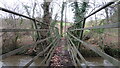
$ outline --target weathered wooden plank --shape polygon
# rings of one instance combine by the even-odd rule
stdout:
[[[119,61],[116,59],[110,56],[98,49],[94,46],[91,45],[93,44],[89,44],[79,39],[73,35],[69,32],[68,33],[68,34],[78,41],[82,43],[85,47],[89,48],[93,51],[100,55],[102,57],[110,62],[114,65],[116,66],[120,66],[120,61]]]

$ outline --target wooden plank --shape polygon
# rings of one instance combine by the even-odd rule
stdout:
[[[50,39],[48,38],[52,38],[53,37],[49,37],[44,39],[43,39],[36,42],[30,45],[23,46],[19,48],[14,50],[2,55],[0,55],[0,58],[1,56],[3,60],[4,59],[10,56],[15,54],[28,48],[31,46],[37,45],[38,43],[45,42],[43,41]]]
[[[120,61],[119,61],[116,59],[110,56],[98,49],[94,46],[91,45],[93,44],[89,44],[79,39],[73,35],[69,32],[68,33],[68,34],[78,41],[82,43],[85,47],[89,48],[93,51],[100,55],[102,57],[110,62],[114,65],[116,66],[120,66]]]

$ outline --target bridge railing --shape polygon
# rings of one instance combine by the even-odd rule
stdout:
[[[42,24],[49,26],[47,27],[52,27],[56,29],[58,28],[56,27],[46,23],[40,22],[42,21],[37,20],[34,18],[29,17],[24,15],[10,10],[0,7],[0,10],[5,12],[13,14],[19,16],[26,18],[33,21],[35,28],[34,30],[32,29],[0,29],[0,32],[17,32],[28,31],[36,31],[37,33],[38,38],[40,38],[40,34],[39,31],[44,31],[46,29],[39,29],[37,26],[37,22],[41,23]]]
[[[70,27],[72,29],[68,29],[67,33],[68,37],[68,39],[70,43],[73,47],[70,49],[74,49],[74,52],[75,50],[85,64],[88,65],[86,61],[78,51],[78,49],[76,49],[75,45],[72,41],[71,37],[78,41],[79,42],[84,45],[84,47],[91,49],[93,51],[102,57],[110,62],[114,65],[116,66],[120,66],[119,63],[120,65],[120,61],[118,61],[118,60],[103,52],[96,47],[94,46],[92,46],[92,44],[87,43],[81,40],[83,38],[78,39],[80,38],[74,36],[72,33],[72,31],[82,31],[82,35],[83,33],[83,31],[86,30],[98,29],[103,28],[107,28],[105,29],[112,28],[120,28],[120,22],[112,24],[110,24],[99,26],[90,27],[84,28],[85,27],[78,29],[73,29]],[[105,8],[115,3],[116,2],[110,2],[108,3],[94,12],[87,16],[83,19],[82,18],[81,23],[82,21],[85,26],[85,20],[91,16],[95,14]],[[76,24],[72,25],[75,26],[75,25]]]
[[[51,36],[43,39],[40,39],[36,41],[36,42],[29,45],[26,45],[14,50],[4,54],[0,55],[0,58],[4,59],[10,56],[22,51],[28,49],[30,47],[36,47],[37,45],[38,44],[43,42],[47,40],[53,39],[52,42],[49,43],[49,44],[44,50],[37,54],[37,56],[35,56],[31,61],[30,59],[30,63],[29,61],[25,66],[26,67],[30,66],[34,61],[35,60],[41,55],[47,51],[49,50],[53,50],[52,49],[55,45],[53,47],[54,42],[55,44],[56,42],[59,38],[60,37],[58,32],[58,28],[50,25],[46,23],[40,22],[40,21],[33,18],[31,18],[27,16],[23,15],[13,11],[0,7],[0,11],[1,10],[5,12],[10,13],[15,15],[20,16],[24,18],[26,18],[33,21],[35,26],[35,29],[0,29],[0,32],[24,32],[28,31],[26,32],[31,31],[36,31],[37,33],[38,38],[40,38],[40,32],[43,31],[49,31],[49,32],[54,34],[49,35]],[[37,22],[38,22],[45,25],[48,25],[49,27],[53,27],[53,30],[52,31],[45,29],[38,29],[36,21]]]

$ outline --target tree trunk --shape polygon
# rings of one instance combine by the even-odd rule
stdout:
[[[44,2],[42,6],[44,12],[44,15],[43,15],[43,23],[45,23],[45,24],[41,24],[41,29],[48,29],[49,30],[49,26],[51,22],[51,18],[52,18],[50,11],[49,11],[50,4],[51,2],[47,2],[44,0]],[[48,45],[49,42],[47,40],[42,43],[40,45],[38,45],[39,51],[38,52],[42,51]],[[41,35],[41,39],[44,39],[47,38],[49,36],[48,33],[49,31],[40,32]],[[47,25],[46,24],[47,24]],[[43,55],[42,56],[43,56]]]
[[[49,11],[49,7],[51,2],[45,2],[44,0],[44,3],[42,7],[44,12],[43,18],[43,22],[44,23],[43,25],[42,23],[41,29],[49,29],[49,26],[47,26],[49,25],[50,25],[51,20],[52,16],[51,18],[51,13]],[[45,32],[44,32],[41,34],[42,38],[45,38],[49,35],[47,33],[49,32],[47,31]],[[48,25],[47,25],[44,25],[47,24],[49,24]]]

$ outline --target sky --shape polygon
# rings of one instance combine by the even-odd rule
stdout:
[[[16,6],[20,8],[20,10],[16,10],[16,12],[21,13],[25,15],[27,15],[23,9],[23,7],[21,5],[22,2],[24,5],[28,5],[28,6],[32,4],[35,0],[0,0],[0,7],[7,7],[9,9],[10,8],[15,8]],[[60,8],[61,9],[60,7],[62,4],[62,0],[53,0],[53,4],[55,5],[50,6],[54,8],[53,10],[54,12],[53,11],[53,16],[52,16],[54,20],[54,18],[56,13],[58,13],[58,18],[60,21],[61,12]],[[64,10],[68,11],[66,13],[66,17],[67,19],[66,20],[69,22],[73,22],[74,21],[73,16],[74,18],[74,13],[72,11],[72,7],[71,9],[70,4],[68,4],[66,9]],[[43,0],[37,0],[38,3],[39,1],[39,6],[37,7],[38,15],[36,11],[36,15],[34,16],[38,16],[39,15],[40,17],[40,13],[42,18],[43,12],[41,7],[39,7],[43,2]],[[95,3],[93,2],[95,1],[96,3],[97,4],[104,4],[102,2],[106,1],[107,2],[111,1],[111,0],[89,0],[90,3]],[[100,13],[104,13],[104,10],[100,11],[102,12],[96,13],[99,15],[96,15],[100,17],[97,18],[104,18],[104,16],[99,16],[102,14]],[[88,14],[86,15],[90,15],[89,14],[93,8],[94,7],[93,4],[92,5],[90,4],[91,5],[91,9],[88,10]],[[4,16],[5,14],[8,15],[5,13],[0,11],[0,15]],[[92,19],[93,18],[95,17],[93,16],[89,18],[88,21]],[[79,0],[79,2],[82,1],[89,1],[87,0]],[[65,13],[64,15],[64,19],[65,21]],[[75,1],[73,0],[68,0],[71,1]],[[60,5],[60,6],[58,5],[59,3]],[[96,8],[97,9],[100,7]],[[49,1],[51,0],[47,0]],[[67,0],[63,0],[65,1]],[[12,10],[14,9],[10,9]]]

